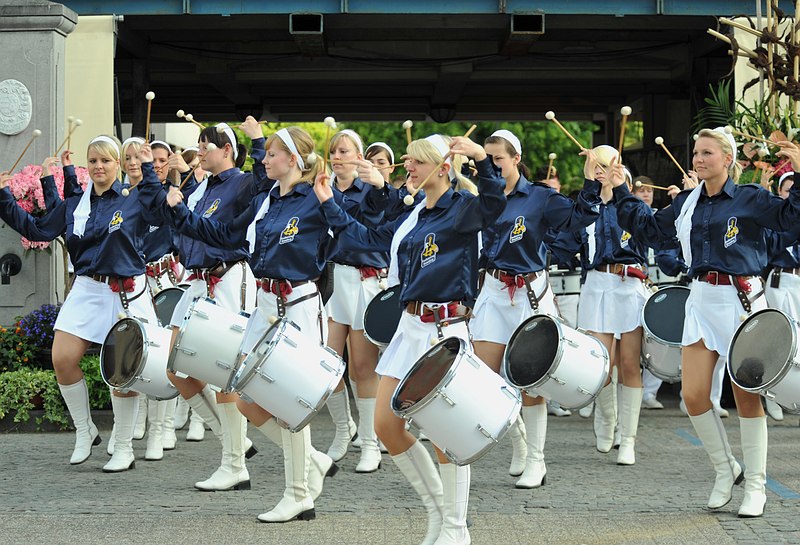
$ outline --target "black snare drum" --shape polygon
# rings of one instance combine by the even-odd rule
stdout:
[[[364,324],[365,336],[372,342],[378,346],[384,348],[389,344],[397,329],[403,311],[400,305],[400,286],[394,286],[380,292],[369,302],[364,314]]]

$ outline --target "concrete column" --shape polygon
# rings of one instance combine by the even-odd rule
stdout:
[[[53,153],[63,139],[66,117],[64,110],[64,58],[65,38],[77,25],[78,15],[63,5],[43,0],[0,0],[0,79],[0,89],[6,80],[15,80],[23,85],[29,94],[32,111],[29,121],[18,134],[3,134],[3,125],[25,125],[25,115],[19,116],[19,100],[0,99],[0,171],[10,168],[27,143],[34,129],[42,130],[42,136],[36,140],[25,155],[17,168],[41,162],[45,157]],[[5,285],[0,284],[0,324],[8,324],[18,315],[23,315],[44,303],[54,302],[56,286],[64,281],[56,275],[55,258],[44,252],[31,253],[24,257],[18,233],[4,225],[0,230],[0,256],[10,253],[22,256],[22,270]],[[13,83],[18,92],[17,96],[25,95],[20,85]],[[53,256],[60,256],[60,248],[54,247]]]

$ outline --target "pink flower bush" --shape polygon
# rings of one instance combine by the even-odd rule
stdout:
[[[44,215],[46,210],[43,191],[40,181],[42,170],[41,165],[28,165],[13,176],[9,184],[9,189],[20,207],[31,215],[38,217]],[[59,196],[63,199],[64,191],[64,177],[62,168],[53,168],[51,173],[54,177]],[[42,250],[49,247],[50,242],[33,242],[21,236],[21,244],[25,250]],[[75,167],[79,185],[85,189],[89,179],[88,170],[83,167]]]

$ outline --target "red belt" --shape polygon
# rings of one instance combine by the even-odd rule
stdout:
[[[172,255],[166,255],[159,260],[147,264],[146,269],[146,274],[152,278],[160,277],[165,273],[170,270],[177,276],[178,272],[177,261]]]
[[[517,289],[522,288],[526,286],[526,278],[528,282],[532,282],[541,275],[544,274],[544,271],[538,271],[525,274],[516,274],[497,269],[487,269],[485,273],[504,283],[509,292],[509,296],[512,302]]]
[[[118,293],[121,291],[121,287],[126,293],[132,293],[135,289],[135,279],[130,277],[123,278],[105,275],[94,274],[89,277],[98,282],[108,284],[113,293]]]
[[[435,316],[437,314],[440,321],[450,317],[456,317],[461,302],[450,302],[439,306],[434,309],[423,303],[418,301],[413,301],[407,304],[406,311],[409,313],[420,317],[420,320],[425,323],[432,323],[436,321]]]
[[[386,276],[387,272],[385,268],[379,268],[368,266],[358,267],[361,277],[362,282],[363,281],[369,278],[374,277],[382,278]]]
[[[213,298],[215,285],[220,282],[223,278],[210,274],[209,270],[199,269],[194,269],[191,275],[185,280],[188,282],[195,280],[202,280],[206,282],[208,295]]]
[[[642,280],[647,280],[647,274],[641,268],[623,264],[601,264],[595,269],[601,272],[606,272],[624,277],[626,276],[636,278]]]
[[[275,279],[263,278],[257,280],[257,285],[266,292],[270,292],[276,295],[283,297],[284,299],[293,292],[293,288],[312,282],[313,281],[291,281],[283,279]]]
[[[697,279],[715,286],[722,285],[731,285],[739,289],[745,293],[749,293],[753,290],[749,280],[754,277],[750,276],[735,276],[714,271],[710,271],[700,275]]]

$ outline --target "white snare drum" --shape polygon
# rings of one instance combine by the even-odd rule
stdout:
[[[506,348],[503,358],[503,372],[511,384],[534,396],[541,396],[556,401],[565,409],[578,409],[591,403],[606,383],[610,372],[609,356],[604,346],[598,339],[568,326],[560,319],[541,314],[530,317],[515,330]]]
[[[450,337],[438,343],[419,359],[397,387],[392,397],[391,405],[394,412],[426,435],[456,465],[470,464],[483,456],[504,436],[519,414],[522,396],[469,350],[465,341],[456,337]]]
[[[183,377],[191,377],[207,383],[216,390],[224,390],[230,382],[231,376],[235,371],[248,318],[245,313],[236,313],[216,305],[212,300],[197,297],[191,305],[184,319],[167,365],[169,370]]]
[[[728,371],[732,381],[743,390],[759,394],[780,404],[789,413],[800,414],[800,356],[798,352],[798,334],[800,330],[800,324],[785,313],[776,309],[764,309],[753,314],[740,325],[733,337],[728,352]]]
[[[238,368],[229,385],[230,390],[239,392],[243,399],[255,402],[277,418],[279,423],[293,432],[297,432],[307,425],[324,405],[344,373],[345,363],[334,351],[308,335],[303,334],[295,323],[284,319],[275,321]]]
[[[685,305],[690,292],[690,288],[682,286],[669,286],[660,289],[647,300],[642,310],[642,318],[643,334],[641,355],[644,366],[656,377],[668,383],[675,383],[681,381],[681,345],[685,316]]]
[[[167,377],[166,371],[171,335],[170,330],[129,317],[121,319],[115,324],[107,335],[102,346],[100,356],[100,368],[102,377],[109,386],[122,390],[133,390],[160,400],[172,399],[179,393]]]
[[[553,292],[556,296],[561,295],[579,295],[581,286],[581,271],[574,271],[558,269],[551,269],[549,273],[549,281]]]

